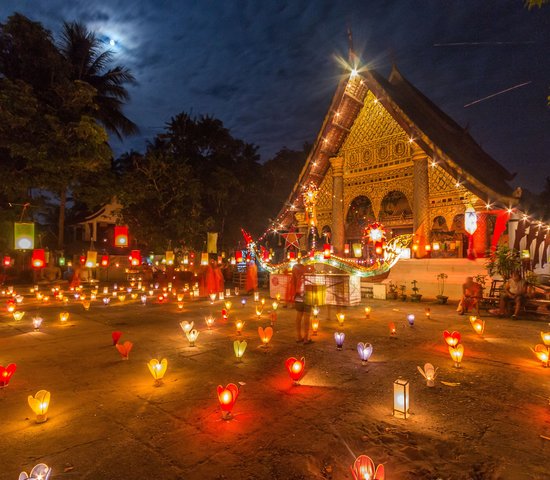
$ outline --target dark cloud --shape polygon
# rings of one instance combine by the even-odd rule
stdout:
[[[142,149],[146,139],[158,133],[168,120],[182,110],[219,117],[234,134],[259,146],[263,158],[267,159],[284,146],[300,148],[303,143],[315,139],[342,71],[334,57],[347,51],[347,26],[353,27],[355,48],[371,67],[387,74],[394,60],[405,76],[459,123],[468,126],[473,135],[485,149],[510,170],[519,172],[517,183],[539,190],[546,175],[550,175],[550,110],[546,105],[546,98],[550,93],[550,7],[527,11],[520,0],[481,2],[473,0],[433,2],[413,0],[304,1],[242,1],[64,0],[4,0],[0,5],[0,19],[16,10],[42,22],[55,33],[63,20],[82,20],[103,38],[117,40],[117,60],[132,69],[140,84],[131,88],[132,100],[126,111],[142,128],[142,136],[112,143],[118,152],[131,148]],[[528,86],[466,108],[467,103],[525,81],[532,81]],[[440,44],[482,42],[482,45],[434,46]]]

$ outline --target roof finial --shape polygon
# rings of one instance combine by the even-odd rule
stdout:
[[[347,29],[348,37],[348,51],[349,61],[352,68],[357,68],[358,58],[355,52],[353,44],[353,36],[351,26],[348,26],[348,31]]]

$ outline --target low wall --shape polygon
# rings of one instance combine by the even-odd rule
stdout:
[[[406,291],[407,295],[411,295],[411,280],[417,280],[417,286],[420,290],[419,293],[423,295],[423,299],[428,299],[435,298],[438,293],[438,288],[437,275],[441,273],[446,273],[448,277],[445,282],[445,288],[444,295],[447,295],[451,301],[460,300],[462,293],[462,286],[467,276],[473,276],[487,274],[485,267],[485,259],[481,258],[474,260],[451,258],[453,259],[401,259],[397,263],[391,270],[388,278],[382,282],[385,283],[392,281],[398,285],[406,285]],[[486,285],[487,289],[490,285],[489,280]]]

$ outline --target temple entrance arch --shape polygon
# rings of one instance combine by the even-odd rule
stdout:
[[[345,237],[347,242],[360,242],[362,238],[363,232],[367,225],[375,221],[375,217],[371,201],[367,196],[359,195],[352,200],[346,215],[346,233]]]
[[[412,232],[413,218],[411,205],[406,195],[402,192],[398,190],[392,190],[383,197],[380,208],[379,221],[386,227],[387,231],[393,233],[390,236]]]

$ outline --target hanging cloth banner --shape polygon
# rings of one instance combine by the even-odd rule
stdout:
[[[506,229],[506,226],[509,219],[510,214],[505,210],[501,210],[497,215],[495,226],[493,231],[493,235],[491,241],[491,250],[493,253],[496,249],[499,240],[501,236]]]
[[[218,233],[216,232],[208,232],[207,235],[207,253],[217,254],[217,245]]]

